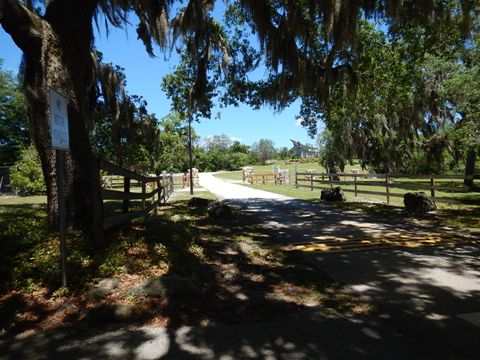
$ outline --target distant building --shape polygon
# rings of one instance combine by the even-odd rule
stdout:
[[[318,149],[312,146],[303,144],[298,141],[291,139],[290,139],[293,144],[293,149],[295,152],[295,157],[298,158],[313,158],[318,157]]]

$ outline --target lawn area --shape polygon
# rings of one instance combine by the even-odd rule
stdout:
[[[189,207],[187,203],[190,197],[185,191],[172,197],[172,203],[160,208],[159,215],[140,219],[120,229],[108,232],[102,244],[87,244],[78,232],[70,231],[67,239],[69,288],[60,288],[59,243],[56,234],[46,231],[45,197],[0,198],[1,277],[0,298],[0,328],[17,332],[56,328],[62,326],[107,326],[113,321],[122,321],[139,325],[176,326],[188,324],[201,326],[214,323],[253,321],[271,319],[279,315],[313,308],[327,312],[358,313],[374,313],[372,306],[321,274],[318,269],[312,268],[301,261],[295,253],[284,253],[279,248],[264,246],[273,240],[254,224],[234,215],[232,219],[224,220],[207,217],[206,209]],[[168,290],[162,296],[136,293],[132,289],[150,279],[172,279],[186,285],[179,291]],[[113,306],[132,310],[127,318],[114,317],[101,312]],[[114,280],[117,284],[109,293],[99,293],[95,285],[102,279]],[[215,199],[212,194],[201,192],[203,198]]]
[[[273,172],[273,168],[277,167],[283,170],[288,170],[292,180],[296,168],[298,172],[305,172],[305,170],[316,169],[318,173],[326,172],[324,168],[316,162],[308,163],[288,163],[287,165],[285,161],[278,161],[272,164],[264,165],[252,165],[256,174],[271,173]],[[220,172],[214,176],[216,176],[230,180],[242,180],[242,171],[240,170],[238,171]],[[352,169],[356,169],[360,171],[361,169],[359,162],[354,162],[353,165],[347,164],[345,168],[345,173],[350,173]]]

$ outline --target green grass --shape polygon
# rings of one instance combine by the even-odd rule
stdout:
[[[294,187],[295,175],[295,165],[290,164],[282,167],[280,163],[276,163],[282,168],[288,169],[290,173],[290,184],[279,186],[272,184],[264,184],[256,183],[252,185],[244,184],[242,185],[273,192],[301,199],[314,199],[319,198],[320,189],[310,189],[301,187],[297,188]],[[456,192],[440,190],[435,190],[435,197],[459,200],[466,204],[451,204],[444,202],[438,202],[437,206],[441,208],[453,209],[480,205],[480,192]],[[386,195],[361,194],[360,191],[368,191],[385,193],[386,189],[385,185],[375,185],[357,185],[358,192],[356,197],[354,192],[344,191],[348,201],[386,202]],[[242,181],[242,171],[233,171],[231,172],[221,172],[214,175],[220,178],[232,181]],[[430,179],[419,179],[395,178],[395,184],[415,184],[430,185]],[[442,179],[436,181],[436,186],[452,186],[462,188],[463,179]],[[319,173],[325,172],[323,168],[317,164],[299,164],[297,168],[298,172],[303,172],[308,169],[314,169]],[[417,191],[423,191],[429,195],[431,190],[419,189],[406,189],[389,187],[390,193],[402,195],[408,192]],[[271,173],[273,169],[271,164],[263,166],[253,166],[255,174],[267,173]],[[390,204],[397,206],[403,206],[403,197],[390,196]],[[358,181],[375,183],[378,182],[384,182],[384,179],[375,179],[358,179]],[[313,183],[314,187],[330,188],[330,184],[325,183]],[[346,167],[345,173],[349,173],[352,168],[360,169],[359,164]],[[354,185],[344,185],[340,184],[344,190],[355,190]],[[300,180],[298,184],[309,186],[311,183],[307,180],[304,181]],[[341,177],[341,181],[352,181],[352,177]]]
[[[194,194],[192,197],[188,191],[175,192],[172,196],[169,202],[187,202],[193,197],[198,197],[205,198],[211,200],[217,200],[217,197],[213,194],[207,191],[195,191],[194,189]]]
[[[276,166],[283,170],[288,170],[291,175],[295,173],[295,168],[299,172],[303,172],[310,169],[315,169],[319,172],[326,172],[324,168],[319,164],[317,163],[302,163],[292,164],[294,163],[287,164],[283,161],[278,161],[274,163],[266,165],[252,165],[256,174],[272,173],[274,166]],[[239,171],[221,172],[214,175],[225,179],[232,180],[242,180],[242,172],[240,169]],[[358,161],[354,161],[353,165],[348,164],[345,168],[345,173],[350,173],[352,169],[356,169],[361,170],[361,167]]]

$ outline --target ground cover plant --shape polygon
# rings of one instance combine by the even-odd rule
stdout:
[[[304,264],[294,252],[283,253],[281,249],[267,245],[275,240],[238,214],[229,220],[210,219],[205,210],[187,206],[189,195],[181,192],[172,203],[161,208],[160,214],[136,221],[129,225],[106,234],[105,242],[95,248],[86,248],[80,233],[70,232],[67,240],[69,287],[60,288],[59,246],[56,234],[45,232],[46,216],[45,197],[0,199],[0,225],[2,273],[3,282],[0,291],[0,329],[31,332],[63,326],[107,326],[113,322],[122,321],[140,325],[177,326],[185,324],[204,325],[219,323],[264,320],[283,314],[310,309],[326,311],[368,314],[374,312],[373,307],[315,269]],[[175,285],[160,294],[136,291],[142,283],[158,279],[168,280]],[[108,292],[99,292],[95,284],[104,281],[116,283]],[[201,192],[202,196],[213,199],[213,194]]]

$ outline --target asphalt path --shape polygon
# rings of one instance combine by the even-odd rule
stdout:
[[[284,245],[304,244],[293,248],[301,250],[298,254],[335,280],[342,282],[351,288],[353,292],[360,294],[372,301],[385,316],[393,321],[403,334],[417,340],[432,359],[480,359],[480,250],[479,239],[459,229],[439,228],[428,222],[414,219],[386,220],[354,212],[344,211],[325,205],[308,203],[285,197],[262,198],[262,194],[257,190],[236,184],[228,183],[205,173],[200,179],[202,186],[211,191],[224,200],[241,208],[244,215],[256,217],[260,225],[274,233],[277,242]],[[374,239],[387,238],[386,242]],[[339,242],[346,245],[335,246]]]

